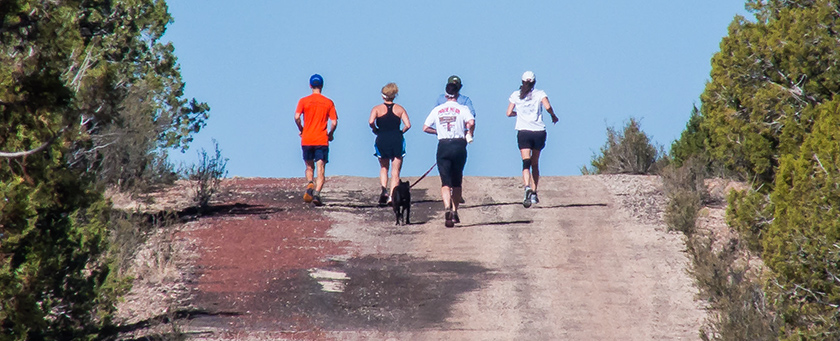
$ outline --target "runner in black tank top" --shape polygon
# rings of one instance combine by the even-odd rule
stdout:
[[[375,120],[378,132],[375,142],[376,152],[376,156],[380,158],[389,159],[396,157],[401,157],[405,154],[403,133],[400,128],[401,118],[394,114],[393,109],[394,103],[385,103],[387,110],[386,114],[378,117]]]
[[[377,105],[372,108],[368,123],[376,136],[374,145],[375,151],[374,155],[378,158],[380,169],[379,175],[381,188],[381,193],[379,197],[379,204],[384,207],[390,199],[390,195],[400,181],[400,174],[405,148],[404,133],[410,129],[411,125],[408,114],[402,106],[393,102],[399,91],[396,83],[388,83],[382,89],[381,95],[384,103]]]

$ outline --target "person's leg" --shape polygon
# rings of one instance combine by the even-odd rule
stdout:
[[[309,182],[313,182],[315,167],[315,160],[313,159],[311,160],[304,160],[306,168],[305,173],[306,180]]]
[[[314,151],[314,156],[316,172],[315,179],[315,194],[319,196],[321,191],[325,181],[325,166],[328,162],[328,158],[329,150],[328,146],[318,146]]]
[[[531,179],[533,183],[532,188],[533,192],[537,192],[540,175],[539,164],[539,160],[541,152],[540,150],[533,150],[531,153]]]
[[[451,207],[452,202],[451,193],[451,187],[449,186],[445,186],[445,185],[441,187],[441,192],[444,206],[446,211],[450,211],[452,206]]]
[[[521,157],[523,161],[522,174],[523,179],[523,183],[525,187],[529,187],[531,184],[531,165],[533,164],[532,153],[532,149],[520,149]]]
[[[533,142],[531,138],[530,132],[525,130],[518,130],[517,133],[517,145],[520,151],[522,163],[522,170],[523,186],[527,189],[529,188],[531,179],[530,175],[530,162],[532,146]]]
[[[533,192],[530,199],[532,204],[540,203],[537,192],[540,176],[539,161],[542,149],[545,147],[547,133],[544,131],[534,133],[532,150],[530,164],[531,162],[531,178],[533,185]]]
[[[400,175],[402,163],[402,157],[395,157],[391,163],[391,169],[390,188],[389,193],[393,193],[394,188],[399,184],[400,180]]]
[[[523,207],[528,208],[531,206],[532,202],[531,198],[533,193],[533,189],[531,188],[532,176],[532,149],[528,148],[521,148],[520,150],[522,158],[522,172],[524,188],[524,192]]]
[[[452,191],[453,211],[457,212],[460,202],[461,204],[462,193],[463,175],[465,166],[467,159],[467,153],[466,144],[465,140],[462,144],[461,141],[455,148],[453,158],[453,165],[451,171],[452,185],[451,183]]]
[[[312,202],[315,206],[322,206],[323,204],[320,193],[324,184],[325,180],[325,168],[326,160],[316,160],[315,163],[316,172],[315,179],[315,188],[313,197]]]
[[[382,188],[388,188],[388,174],[389,170],[390,160],[386,158],[378,158],[380,166],[380,172],[379,176],[380,180],[380,184]]]
[[[451,172],[451,161],[449,157],[449,150],[448,143],[443,141],[439,141],[436,154],[436,162],[441,183],[441,194],[445,209],[448,212],[451,208],[451,180],[450,176]]]
[[[454,227],[453,213],[452,208],[453,201],[452,194],[452,187],[444,185],[441,188],[441,193],[445,208],[444,216],[445,218],[445,226],[448,228]]]
[[[453,207],[453,211],[457,213],[458,208],[460,203],[460,199],[462,195],[462,188],[460,187],[452,187],[451,190],[451,200]]]
[[[448,229],[454,226],[454,222],[452,219],[452,198],[451,193],[452,187],[452,168],[454,167],[452,159],[452,148],[451,143],[441,141],[438,146],[437,157],[436,155],[438,171],[441,181],[441,194],[445,209],[445,225]]]
[[[314,162],[316,167],[315,188],[315,192],[319,195],[321,191],[325,181],[325,168],[326,160],[318,160]]]
[[[378,201],[379,206],[385,206],[389,199],[391,193],[388,189],[388,172],[390,161],[386,158],[379,157],[379,161],[380,167],[380,172],[379,176],[380,180],[381,190]]]
[[[309,157],[305,149],[304,152],[305,175],[307,182],[303,197],[304,202],[310,203],[313,199],[314,193],[314,185],[313,181],[315,166],[315,160],[307,157]]]

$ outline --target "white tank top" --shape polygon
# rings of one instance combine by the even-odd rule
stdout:
[[[515,130],[541,131],[545,131],[545,125],[542,118],[543,111],[543,107],[541,102],[543,98],[547,97],[545,91],[534,89],[523,99],[518,98],[520,95],[518,90],[511,94],[509,101],[515,105],[514,110],[517,114],[516,119]]]

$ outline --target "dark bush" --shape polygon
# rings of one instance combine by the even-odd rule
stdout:
[[[591,162],[592,168],[582,168],[582,174],[651,174],[657,172],[665,160],[661,157],[664,152],[652,145],[649,138],[640,128],[639,122],[632,117],[622,131],[618,131],[612,127],[607,127],[607,141],[600,151],[601,155],[594,155]]]

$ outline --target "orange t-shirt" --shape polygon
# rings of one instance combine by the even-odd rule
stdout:
[[[297,106],[296,113],[301,113],[303,117],[303,130],[301,136],[301,145],[306,146],[329,146],[327,120],[337,121],[337,115],[333,101],[326,97],[320,94],[313,94],[300,99]]]

